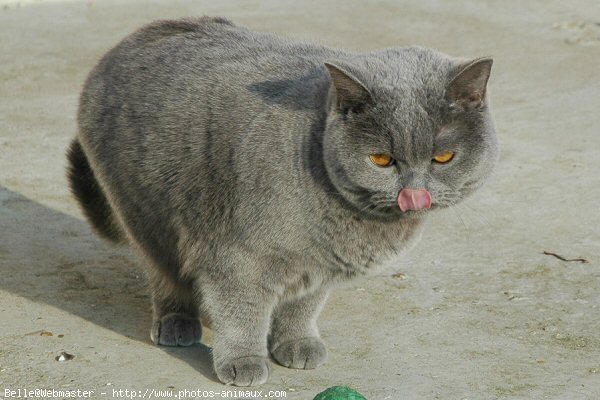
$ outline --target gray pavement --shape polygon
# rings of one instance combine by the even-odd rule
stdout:
[[[298,371],[274,366],[271,382],[259,390],[286,390],[287,399],[309,399],[331,385],[350,385],[370,399],[600,399],[600,1],[386,1],[114,1],[0,1],[0,397],[10,398],[4,390],[45,388],[94,390],[94,398],[114,399],[112,389],[224,390],[213,375],[209,347],[173,349],[155,347],[149,342],[150,310],[141,266],[129,250],[110,247],[94,235],[68,192],[64,173],[66,145],[74,134],[78,93],[85,77],[98,58],[127,33],[155,18],[222,14],[241,25],[355,50],[418,44],[465,56],[493,55],[495,61],[489,89],[503,150],[499,168],[487,186],[461,206],[432,218],[421,242],[409,255],[382,275],[336,292],[322,315],[320,325],[330,351],[330,362],[316,371]],[[588,263],[562,261],[543,252],[588,259]],[[54,361],[62,351],[76,356],[68,362]],[[210,331],[204,341],[210,347]]]

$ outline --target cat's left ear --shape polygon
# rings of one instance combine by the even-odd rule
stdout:
[[[452,79],[447,88],[446,97],[452,103],[466,109],[480,108],[484,103],[487,84],[490,74],[493,61],[491,58],[478,58],[460,66],[457,73]]]
[[[371,99],[371,94],[364,84],[357,78],[349,72],[339,66],[329,62],[325,62],[325,65],[329,73],[333,87],[335,91],[333,100],[338,110],[345,112],[349,110],[355,110],[359,109],[367,102]]]

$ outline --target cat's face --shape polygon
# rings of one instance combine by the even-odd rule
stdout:
[[[409,48],[376,53],[381,59],[360,65],[327,64],[332,82],[329,116],[323,142],[324,159],[329,177],[343,197],[362,214],[379,217],[425,215],[427,210],[448,207],[458,202],[481,185],[489,175],[498,157],[498,146],[486,98],[486,86],[492,62],[488,59],[481,59],[470,62],[460,62],[427,49]]]

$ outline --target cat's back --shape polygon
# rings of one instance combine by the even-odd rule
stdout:
[[[307,98],[322,98],[324,93],[309,93],[327,89],[323,84],[314,90],[306,85],[306,80],[327,81],[323,60],[340,55],[339,51],[313,44],[292,41],[276,35],[256,32],[237,26],[224,18],[203,18],[156,21],[141,28],[124,39],[104,56],[89,75],[80,98],[79,117],[79,134],[84,149],[94,148],[109,154],[115,153],[124,145],[135,143],[142,136],[148,142],[180,155],[180,149],[174,148],[176,142],[194,141],[194,145],[203,147],[207,132],[219,132],[219,142],[226,147],[230,141],[238,141],[259,114],[274,113],[274,98],[293,91],[292,102],[303,102],[302,108],[319,108],[321,104],[311,105]],[[287,106],[278,110],[277,117],[284,119],[296,107]]]
[[[227,58],[246,57],[250,55],[259,56],[273,56],[279,54],[287,56],[294,54],[298,56],[308,56],[322,54],[334,51],[325,47],[310,43],[305,43],[287,39],[283,36],[255,31],[236,25],[223,17],[209,17],[205,16],[198,18],[187,18],[176,20],[160,20],[152,22],[140,28],[128,36],[115,48],[130,49],[152,46],[156,48],[177,46],[177,43],[184,44],[189,52],[213,50],[218,51],[219,59]],[[206,56],[201,58],[206,60]]]
[[[113,55],[127,58],[131,60],[135,58],[155,57],[155,61],[160,61],[162,56],[171,64],[197,66],[202,64],[209,66],[210,62],[216,59],[219,64],[234,62],[238,60],[248,61],[269,58],[273,60],[274,64],[281,63],[285,64],[291,55],[308,57],[325,53],[332,50],[317,45],[293,41],[277,35],[253,31],[246,28],[237,26],[227,19],[219,17],[203,17],[174,20],[159,20],[146,25],[131,34],[112,50]]]
[[[221,96],[236,88],[241,92],[254,82],[292,78],[305,74],[325,59],[340,54],[340,52],[318,45],[293,41],[273,34],[257,32],[238,26],[223,18],[202,17],[190,19],[156,21],[141,28],[127,37],[105,55],[90,74],[84,88],[81,101],[85,104],[92,96],[96,99],[109,94],[114,100],[129,94],[133,97],[146,93],[168,95],[173,91],[178,91],[178,95],[186,94],[182,88],[187,85],[188,91],[206,86],[219,91]],[[144,89],[140,94],[137,89]]]

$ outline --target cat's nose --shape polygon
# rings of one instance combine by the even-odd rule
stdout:
[[[406,188],[401,190],[398,196],[398,204],[402,212],[405,212],[409,210],[413,210],[415,211],[424,209],[428,209],[431,207],[432,199],[431,194],[425,189],[410,189]]]

